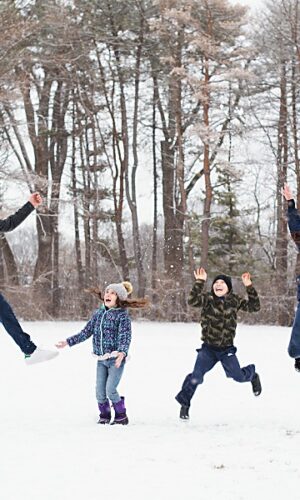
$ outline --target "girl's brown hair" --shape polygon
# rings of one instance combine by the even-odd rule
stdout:
[[[135,298],[131,299],[121,300],[117,296],[117,301],[116,303],[118,307],[125,308],[131,308],[136,309],[145,307],[149,305],[150,304],[148,299],[146,298]],[[90,293],[95,296],[102,302],[104,301],[104,293],[97,287],[92,287],[85,290],[88,293]]]

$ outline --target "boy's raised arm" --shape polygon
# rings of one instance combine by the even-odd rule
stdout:
[[[241,299],[240,305],[239,308],[240,309],[246,312],[258,312],[260,309],[260,301],[257,292],[253,286],[251,279],[250,272],[245,272],[247,273],[243,273],[242,278],[243,283],[246,288],[247,293],[248,295],[248,299]]]
[[[199,268],[194,271],[194,275],[196,280],[189,295],[188,302],[188,304],[194,307],[202,307],[203,303],[204,297],[203,291],[205,283],[207,279],[207,274],[204,268]]]

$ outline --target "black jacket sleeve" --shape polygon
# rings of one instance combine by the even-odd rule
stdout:
[[[5,219],[0,220],[0,232],[8,232],[13,230],[23,222],[26,218],[34,209],[33,205],[29,202],[28,202],[22,207],[14,214]]]

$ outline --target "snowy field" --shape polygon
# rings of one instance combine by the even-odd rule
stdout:
[[[125,395],[130,422],[128,426],[97,426],[98,412],[94,394],[96,362],[91,355],[91,339],[73,348],[65,348],[56,359],[39,365],[26,366],[15,345],[1,327],[0,333],[1,373],[0,395],[1,407],[0,474],[0,500],[138,500],[300,500],[300,373],[294,372],[293,363],[286,353],[290,328],[239,325],[236,341],[241,365],[254,362],[261,377],[264,390],[258,399],[253,396],[250,384],[239,384],[226,378],[222,368],[219,364],[206,376],[204,384],[199,386],[192,403],[189,423],[178,420],[179,406],[174,399],[186,374],[193,368],[197,348],[200,344],[200,330],[197,324],[164,324],[141,322],[135,323],[131,354],[120,387],[120,394]],[[81,330],[84,322],[24,323],[24,329],[29,332],[35,342],[47,346]]]

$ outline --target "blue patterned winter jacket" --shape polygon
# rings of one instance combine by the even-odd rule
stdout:
[[[131,340],[131,321],[126,309],[120,308],[107,308],[104,306],[98,309],[86,325],[81,332],[66,339],[70,347],[86,340],[93,335],[93,353],[98,356],[115,351],[124,352],[127,356]]]
[[[288,207],[287,216],[289,229],[292,237],[299,251],[300,251],[300,216],[295,206],[295,201],[292,199],[288,201]]]

